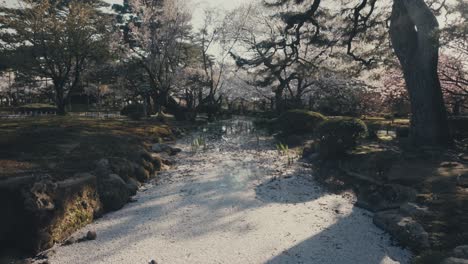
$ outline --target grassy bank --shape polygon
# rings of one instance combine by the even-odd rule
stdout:
[[[95,119],[67,116],[62,116],[28,118],[13,120],[3,120],[0,124],[0,197],[0,208],[3,216],[0,225],[0,249],[9,252],[13,250],[28,254],[33,254],[50,247],[55,243],[63,242],[71,233],[108,211],[119,209],[126,203],[142,183],[157,176],[157,173],[166,162],[163,157],[150,152],[152,143],[172,142],[181,131],[175,126],[182,126],[170,120],[164,123],[156,120],[134,121],[123,119]]]

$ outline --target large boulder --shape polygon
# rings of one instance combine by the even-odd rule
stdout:
[[[127,185],[123,179],[119,175],[115,174],[111,174],[107,176],[109,177],[100,178],[99,183],[99,192],[100,198],[106,211],[112,211],[117,210],[121,208],[129,201],[131,193]]]
[[[457,258],[467,259],[468,261],[468,245],[462,245],[457,247],[453,250],[452,255]]]
[[[401,215],[398,210],[390,210],[377,213],[374,216],[373,221],[375,225],[384,230],[390,234],[404,246],[407,246],[415,250],[423,250],[429,248],[429,235],[420,224],[410,217]]]

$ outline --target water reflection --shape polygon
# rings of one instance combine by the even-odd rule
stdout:
[[[260,136],[267,135],[264,131],[259,130],[255,127],[251,118],[245,117],[237,117],[237,116],[230,119],[210,123],[200,128],[194,133],[192,135],[192,140],[201,139],[208,144],[209,149],[221,147],[228,144],[232,147],[238,146],[239,147],[244,144],[248,144],[257,142]]]

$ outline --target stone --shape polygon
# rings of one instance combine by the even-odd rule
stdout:
[[[372,191],[368,192],[364,192],[360,195],[359,202],[359,206],[371,211],[375,212],[391,210],[400,208],[404,204],[409,202],[413,202],[416,200],[417,192],[415,189],[401,185],[397,184],[386,184]]]
[[[123,179],[118,175],[114,174],[110,174],[108,177],[100,179],[98,186],[99,194],[105,210],[110,211],[117,210],[123,207],[123,205],[127,203],[130,197],[130,192],[128,189],[127,185]]]
[[[441,263],[444,264],[468,264],[468,259],[463,259],[451,257],[446,259]]]
[[[302,158],[308,159],[311,155],[316,155],[317,153],[316,149],[317,149],[315,142],[309,142],[304,145],[302,154]]]
[[[152,260],[148,262],[150,263],[148,264],[156,264],[158,263],[154,260]]]
[[[393,236],[404,246],[408,246],[412,249],[421,250],[429,248],[429,235],[420,224],[410,217],[401,215],[398,210],[391,210],[379,212],[374,215],[373,221],[376,226],[384,230]]]
[[[173,156],[178,154],[179,153],[183,151],[179,148],[171,148],[169,154],[169,155]]]
[[[462,245],[457,247],[453,250],[452,255],[457,258],[468,259],[468,245]]]
[[[110,166],[110,163],[108,159],[100,159],[96,164],[95,172],[94,174],[99,177],[105,177],[111,173],[112,173]]]
[[[139,182],[132,178],[129,178],[127,181],[126,185],[131,195],[135,195],[136,194],[138,190],[140,185]]]
[[[457,184],[458,186],[468,188],[468,174],[462,174],[464,175],[459,175],[457,178]]]
[[[86,239],[89,240],[95,240],[97,237],[97,235],[95,231],[88,231],[86,235]]]
[[[172,156],[176,155],[182,151],[180,148],[174,148],[166,144],[158,143],[152,145],[152,151],[156,153],[160,153],[164,152]]]
[[[418,218],[419,217],[424,217],[429,215],[430,213],[429,208],[425,206],[421,206],[417,204],[409,202],[404,204],[400,207],[400,212],[404,215]]]
[[[77,239],[73,237],[71,237],[69,238],[62,244],[66,246],[69,245],[73,244],[77,242]]]
[[[127,180],[128,178],[133,176],[134,168],[134,163],[128,160],[127,159],[114,157],[115,158],[109,158],[111,172],[116,174],[120,176],[122,179]]]
[[[417,193],[417,191],[413,188],[397,184],[385,184],[383,188],[383,193],[385,198],[390,201],[397,202],[403,202],[414,201],[416,197]]]
[[[155,143],[157,144],[153,144],[151,150],[152,148],[152,151],[157,153],[166,152],[168,148],[171,148],[168,145],[160,143]]]
[[[136,165],[135,167],[134,176],[139,182],[145,182],[150,179],[150,173],[141,166],[140,165]]]

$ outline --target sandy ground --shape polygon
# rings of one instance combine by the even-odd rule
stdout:
[[[208,150],[192,153],[189,136],[177,144],[184,150],[176,159],[177,166],[161,174],[159,180],[143,187],[136,197],[137,202],[128,204],[121,210],[107,215],[76,233],[76,237],[82,236],[89,230],[96,230],[97,240],[56,247],[56,255],[50,258],[50,263],[64,264],[71,263],[148,263],[151,259],[160,264],[169,263],[343,263],[351,264],[392,263],[409,263],[410,252],[393,245],[389,236],[372,224],[371,213],[353,206],[356,197],[349,193],[338,195],[327,193],[314,182],[311,170],[299,161],[288,167],[287,157],[278,155],[270,138],[255,136],[244,131],[235,131],[230,135],[225,135],[220,139],[208,140]]]

